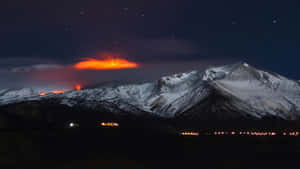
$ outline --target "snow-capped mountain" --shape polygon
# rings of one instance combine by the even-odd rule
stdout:
[[[300,102],[300,86],[298,81],[291,80],[275,73],[272,73],[256,69],[246,63],[239,63],[237,64],[207,69],[204,73],[203,79],[212,91],[209,96],[200,102],[192,112],[198,111],[203,113],[211,113],[215,112],[223,114],[220,116],[236,116],[256,118],[271,117],[275,117],[285,119],[297,119],[300,114],[299,104]]]
[[[300,85],[299,81],[294,81],[277,74],[265,71],[259,70],[245,63],[239,63],[235,64],[209,68],[204,71],[194,71],[166,76],[152,83],[121,85],[114,87],[104,87],[74,91],[69,91],[62,94],[47,94],[43,96],[39,96],[40,90],[28,89],[14,90],[14,91],[6,89],[0,90],[0,105],[8,104],[27,101],[40,101],[55,100],[60,104],[66,105],[71,107],[76,106],[84,106],[92,109],[96,109],[100,106],[114,113],[122,111],[131,113],[137,115],[141,112],[145,112],[163,117],[179,117],[206,118],[215,117],[222,118],[248,117],[252,118],[275,117],[283,119],[297,119],[300,114]]]

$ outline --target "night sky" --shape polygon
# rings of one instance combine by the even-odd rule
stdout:
[[[85,80],[90,80],[102,78],[104,81],[124,79],[128,78],[127,72],[138,79],[151,80],[161,75],[198,68],[244,61],[256,67],[279,73],[294,79],[300,79],[300,70],[298,66],[300,59],[300,1],[294,0],[281,1],[245,0],[234,1],[224,0],[215,1],[211,0],[207,1],[197,0],[193,1],[183,0],[97,0],[38,0],[34,1],[28,0],[0,0],[0,70],[2,86],[8,85],[17,80],[21,82],[43,77],[49,80],[66,79],[71,76],[76,76],[72,81],[79,81],[84,74]],[[74,64],[83,58],[96,56],[104,52],[117,53],[123,58],[144,65],[138,70],[131,70],[105,71],[105,75],[93,72],[85,73],[68,73],[64,76],[60,74],[59,79],[53,76],[63,70],[56,70],[59,68]],[[41,67],[46,67],[50,69],[56,69],[54,73],[36,71]],[[28,73],[33,67],[36,73]],[[39,67],[34,65],[44,65]]]

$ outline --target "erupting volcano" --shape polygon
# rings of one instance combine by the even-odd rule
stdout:
[[[128,61],[125,59],[119,58],[115,58],[101,59],[103,60],[92,58],[86,58],[85,60],[77,63],[73,66],[76,69],[84,69],[103,70],[118,69],[122,69],[137,68],[138,66],[138,64],[133,62]]]
[[[76,84],[74,88],[76,89],[74,90],[81,90],[82,89],[82,85],[78,84]]]
[[[211,67],[204,70],[196,70],[162,77],[156,81],[136,84],[127,84],[105,85],[93,88],[88,86],[88,90],[76,91],[81,89],[80,81],[73,81],[73,89],[69,86],[67,89],[63,88],[52,90],[26,88],[18,90],[0,90],[0,106],[16,104],[25,102],[29,104],[33,101],[37,103],[53,103],[65,106],[71,109],[76,109],[81,107],[89,111],[105,112],[109,114],[124,116],[159,116],[163,118],[171,118],[209,120],[229,120],[252,119],[269,119],[300,120],[300,85],[299,81],[286,78],[281,75],[257,69],[246,63],[240,62],[239,63],[217,67]],[[39,98],[38,94],[48,96]],[[42,93],[39,91],[49,91]]]

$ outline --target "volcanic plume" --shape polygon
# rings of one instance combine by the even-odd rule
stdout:
[[[85,58],[84,60],[77,63],[73,66],[76,69],[85,69],[102,70],[121,69],[137,68],[138,66],[138,64],[133,62],[127,61],[126,59],[118,58],[113,58],[101,59],[89,58]]]

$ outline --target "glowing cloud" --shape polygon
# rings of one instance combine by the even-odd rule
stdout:
[[[118,69],[122,69],[137,68],[138,66],[138,64],[133,62],[128,61],[124,59],[118,58],[110,58],[99,60],[101,59],[89,58],[84,59],[86,60],[76,63],[73,67],[76,69],[84,69],[103,70]]]

